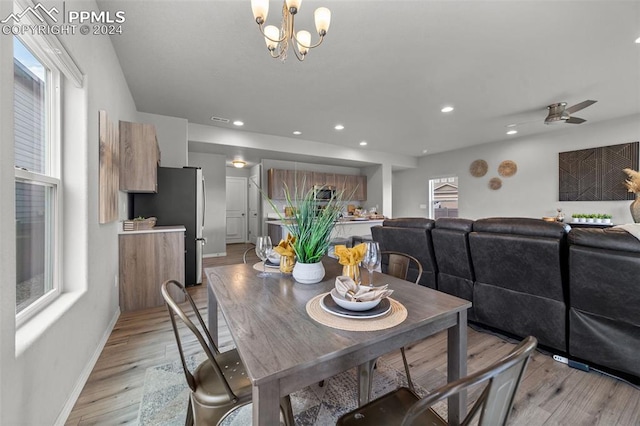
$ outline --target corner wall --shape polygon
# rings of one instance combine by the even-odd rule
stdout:
[[[50,425],[64,422],[96,359],[118,313],[118,290],[113,279],[118,275],[118,257],[117,222],[102,225],[98,224],[98,164],[99,160],[98,111],[102,109],[107,111],[111,120],[135,120],[135,106],[108,36],[59,36],[61,40],[86,77],[83,89],[64,87],[64,94],[74,98],[74,108],[64,113],[63,180],[64,193],[63,276],[65,293],[55,302],[16,331],[15,324],[15,262],[13,148],[13,73],[12,40],[10,36],[0,35],[0,135],[2,141],[0,151],[0,195],[4,201],[0,205],[0,266],[3,288],[0,296],[0,425]],[[99,10],[94,1],[67,0],[65,4],[69,10]],[[11,13],[12,1],[0,1],[0,17]],[[60,6],[59,2],[40,1],[44,7]]]
[[[563,129],[535,136],[492,143],[423,157],[416,169],[393,173],[393,209],[395,217],[426,216],[427,211],[419,208],[419,204],[428,204],[428,179],[454,175],[459,177],[459,216],[472,219],[497,216],[541,217],[557,215],[556,208],[562,208],[569,222],[572,213],[611,213],[615,224],[632,222],[629,210],[630,201],[570,202],[558,202],[559,175],[558,170],[558,153],[589,148],[626,143],[640,140],[640,116],[636,115],[599,123],[588,123],[573,127],[568,125]],[[502,188],[494,191],[488,188],[488,182],[491,177],[498,177],[497,166],[504,160],[514,160],[519,168],[514,176],[502,179]],[[468,166],[476,159],[484,159],[489,165],[489,172],[482,178],[471,177]]]

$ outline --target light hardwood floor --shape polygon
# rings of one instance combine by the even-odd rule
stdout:
[[[142,396],[146,368],[177,360],[179,357],[166,308],[162,307],[122,314],[67,421],[66,425],[110,424],[135,423]],[[640,425],[640,390],[622,382],[592,371],[587,373],[556,362],[548,355],[536,352],[529,364],[517,395],[510,421],[514,425]],[[434,389],[446,383],[446,331],[410,347],[407,352],[414,381],[426,389]],[[468,369],[470,373],[482,368],[510,351],[514,345],[496,336],[468,328]],[[241,263],[243,254],[248,245],[235,244],[227,246],[227,257],[205,259],[205,267]],[[191,288],[190,292],[204,316],[206,312],[206,284]],[[220,339],[222,350],[232,344],[231,338],[221,318]],[[402,371],[402,362],[399,351],[385,356],[385,360]],[[185,345],[188,352],[197,352],[200,348],[191,340]],[[469,398],[471,404],[476,393],[472,392]],[[258,260],[253,253],[248,253],[252,260]]]

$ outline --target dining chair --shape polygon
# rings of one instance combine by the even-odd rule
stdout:
[[[423,270],[422,266],[418,260],[414,257],[405,253],[394,251],[381,251],[382,256],[388,256],[388,265],[386,273],[400,279],[406,280],[411,262],[415,263],[418,273],[414,283],[419,283]],[[415,390],[410,374],[408,362],[406,357],[405,348],[401,347],[401,353],[406,375],[409,388],[413,391]]]
[[[528,361],[537,345],[536,337],[530,336],[525,339],[506,356],[492,365],[466,377],[450,383],[421,399],[415,392],[405,387],[399,388],[340,417],[337,422],[337,426],[418,425],[448,425],[446,421],[431,408],[435,404],[476,385],[485,384],[483,391],[460,424],[464,426],[470,424],[479,414],[478,426],[497,426],[506,424],[513,404],[514,398]]]
[[[229,413],[233,410],[251,402],[252,396],[252,385],[246,373],[244,365],[236,349],[224,352],[219,351],[203,321],[196,305],[182,283],[175,280],[168,280],[161,285],[161,293],[167,305],[179,353],[187,383],[190,389],[190,395],[185,425],[216,425]],[[188,368],[183,349],[180,331],[176,321],[176,316],[180,318],[197,339],[205,353],[207,358],[192,371]],[[170,286],[177,287],[184,295],[202,330],[202,334],[181,306],[177,304],[170,294],[169,290]],[[280,405],[285,425],[294,426],[293,414],[289,395],[280,399]]]

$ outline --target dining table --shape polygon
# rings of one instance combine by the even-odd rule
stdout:
[[[393,305],[394,325],[372,330],[373,319],[335,316],[336,323],[317,320],[328,313],[318,308],[318,301],[334,288],[336,277],[342,274],[342,266],[333,258],[326,257],[322,260],[325,271],[324,280],[316,284],[303,284],[296,282],[290,274],[279,273],[277,269],[264,278],[258,277],[261,265],[241,264],[205,268],[208,290],[208,326],[214,340],[218,343],[218,309],[220,310],[252,383],[253,425],[273,425],[279,422],[279,404],[280,398],[352,368],[357,368],[358,386],[353,392],[359,406],[369,401],[375,363],[378,357],[447,329],[447,381],[451,382],[467,375],[467,309],[471,307],[471,302],[388,275],[376,272],[373,277],[375,285],[387,284],[393,292],[390,298]],[[448,398],[448,419],[450,424],[458,424],[466,412],[466,392]],[[381,316],[375,324],[387,321]],[[311,310],[312,304],[318,312]]]

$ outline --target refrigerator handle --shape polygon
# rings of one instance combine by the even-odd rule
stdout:
[[[206,188],[205,179],[203,175],[202,177],[202,223],[201,225],[203,229],[205,224],[206,203]]]

